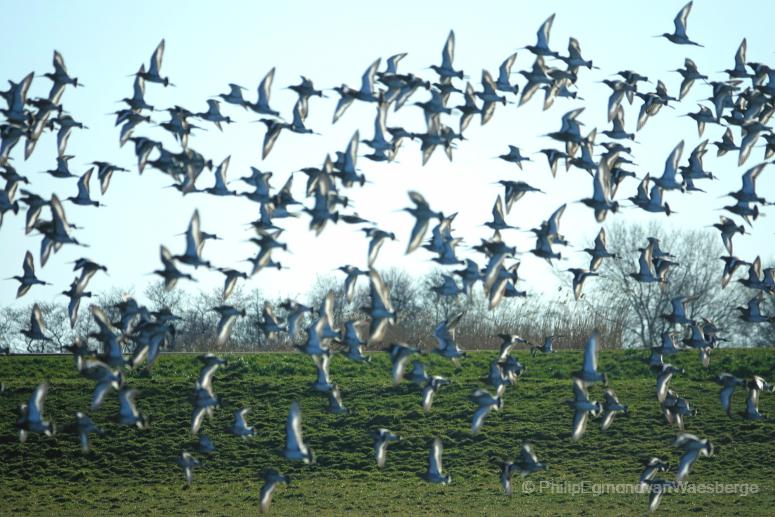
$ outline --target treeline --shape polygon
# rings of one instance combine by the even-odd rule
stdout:
[[[581,347],[594,330],[598,330],[603,348],[658,346],[662,331],[687,331],[673,326],[661,315],[671,312],[670,300],[677,296],[688,296],[687,316],[699,320],[704,317],[719,327],[726,346],[767,346],[775,344],[775,322],[753,324],[742,321],[735,307],[745,305],[757,292],[742,286],[734,279],[726,289],[721,288],[722,247],[716,234],[705,231],[667,231],[656,225],[646,226],[615,224],[607,228],[609,246],[620,258],[605,261],[598,276],[586,280],[580,301],[574,300],[569,274],[557,270],[562,286],[553,297],[527,292],[527,297],[507,298],[491,311],[480,285],[475,286],[471,295],[441,296],[432,289],[442,283],[442,269],[417,278],[399,269],[380,270],[382,277],[388,287],[398,319],[385,335],[384,342],[404,341],[428,349],[436,346],[433,332],[437,325],[454,314],[465,313],[457,328],[456,340],[466,350],[497,348],[500,333],[519,334],[533,344],[541,344],[548,335],[562,336],[555,341],[555,348]],[[220,291],[190,293],[179,289],[166,291],[161,283],[151,284],[141,295],[116,289],[83,300],[75,326],[71,329],[65,303],[39,303],[51,342],[28,342],[19,331],[28,325],[31,306],[0,308],[0,346],[16,352],[60,352],[77,338],[85,339],[94,328],[88,308],[89,303],[100,305],[112,319],[119,319],[117,305],[128,296],[134,296],[151,311],[167,308],[181,318],[175,324],[175,338],[170,348],[177,351],[213,351],[219,315],[211,309],[223,303]],[[245,316],[238,319],[222,351],[288,350],[305,339],[304,329],[310,322],[310,315],[305,316],[299,323],[300,332],[292,340],[286,333],[268,336],[261,330],[267,306],[282,320],[286,315],[280,306],[284,300],[255,289],[237,290],[228,299],[229,304],[245,310]],[[365,320],[361,307],[368,305],[368,277],[360,277],[352,302],[347,303],[344,291],[344,275],[320,276],[301,302],[319,310],[327,293],[334,292],[334,320],[339,327],[349,320]],[[672,268],[664,288],[651,284],[642,284],[629,278],[629,273],[638,270],[638,247],[644,247],[648,236],[659,237],[663,250],[670,252],[678,264]],[[765,294],[762,305],[763,314],[775,314],[772,294]]]
[[[396,324],[389,328],[384,339],[385,343],[400,341],[421,345],[425,350],[436,346],[433,332],[436,326],[447,318],[462,311],[464,315],[457,328],[456,339],[463,348],[472,350],[493,348],[499,346],[501,333],[518,333],[532,343],[540,344],[547,335],[563,335],[555,344],[555,348],[580,347],[595,328],[600,333],[604,346],[618,347],[622,344],[623,322],[616,312],[597,311],[591,315],[586,307],[562,300],[544,301],[537,295],[516,299],[506,299],[493,310],[488,310],[488,302],[480,288],[469,296],[460,296],[454,300],[441,297],[428,290],[430,286],[438,284],[439,272],[417,278],[399,269],[382,270],[382,278],[390,288],[392,300],[398,316]],[[115,306],[131,294],[115,290],[84,301],[75,324],[71,330],[65,303],[39,302],[49,341],[28,342],[19,331],[28,325],[31,305],[18,308],[5,307],[0,312],[0,343],[15,352],[41,353],[62,351],[78,337],[84,339],[94,328],[88,308],[88,303],[95,303],[105,309],[111,318],[118,320],[119,313]],[[220,291],[190,293],[182,290],[165,291],[161,282],[149,286],[139,298],[151,312],[166,307],[181,319],[174,324],[176,331],[172,349],[176,351],[213,351],[219,315],[212,308],[222,303]],[[266,303],[281,320],[286,314],[279,307],[284,299],[270,298],[258,289],[243,291],[237,289],[228,300],[229,304],[245,309],[246,315],[238,319],[226,344],[221,351],[265,351],[288,350],[305,339],[304,329],[310,322],[310,316],[303,317],[298,325],[301,330],[293,341],[284,332],[270,339],[261,329]],[[338,326],[349,320],[365,320],[360,308],[368,303],[368,278],[361,278],[352,303],[345,303],[343,277],[325,276],[318,279],[302,303],[318,310],[329,290],[334,293],[334,317]]]

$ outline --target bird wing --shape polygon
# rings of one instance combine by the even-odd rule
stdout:
[[[606,431],[610,426],[615,416],[615,412],[613,411],[606,411],[601,425],[601,429],[602,431]]]
[[[34,262],[32,254],[30,251],[27,251],[23,263],[23,277],[35,277],[35,273]]]
[[[573,388],[574,396],[574,400],[578,402],[583,402],[588,401],[588,393],[583,381],[577,378],[578,379],[574,379]]]
[[[217,328],[216,332],[217,336],[217,344],[220,346],[226,342],[231,332],[231,330],[237,318],[237,314],[224,314],[220,319]]]
[[[411,233],[409,243],[407,247],[406,254],[410,253],[419,247],[427,231],[429,224],[429,219],[422,217],[418,217],[416,220]]]
[[[106,396],[112,386],[112,381],[106,380],[108,381],[102,381],[97,383],[92,397],[91,408],[96,409],[100,407]],[[105,365],[106,369],[108,367]]]
[[[46,330],[45,324],[43,320],[42,313],[39,305],[35,303],[32,308],[30,329],[33,334],[44,334]]]
[[[675,35],[683,38],[687,38],[686,29],[688,16],[692,7],[693,2],[690,1],[678,12],[674,20],[675,30]]]
[[[69,234],[71,226],[68,222],[62,205],[58,197],[54,194],[52,194],[50,204],[55,232],[59,236],[69,237]]]
[[[359,140],[359,130],[356,130],[347,146],[346,150],[344,154],[344,165],[343,170],[350,172],[355,172],[356,168],[356,163],[358,154]]]
[[[63,75],[67,76],[67,69],[64,60],[62,56],[58,51],[54,50],[53,59],[53,65],[55,69],[55,75]]]
[[[495,83],[489,71],[483,69],[481,80],[483,89],[485,94],[495,94],[496,90]]]
[[[275,67],[272,67],[262,80],[258,87],[258,105],[268,107],[270,98],[270,91],[272,84],[274,76],[275,71]]]
[[[133,85],[133,101],[140,101],[144,99],[145,87],[145,81],[142,75],[146,72],[144,63],[142,65],[135,77]]]
[[[505,495],[510,496],[513,490],[512,488],[511,477],[513,464],[508,462],[503,465],[500,478],[502,487],[503,487]]]
[[[543,48],[548,50],[548,42],[550,37],[550,33],[552,26],[554,20],[555,14],[552,14],[539,28],[537,32],[537,48]]]
[[[192,257],[199,257],[199,250],[200,252],[202,242],[200,226],[200,219],[198,209],[195,209],[189,224],[186,234],[186,246],[185,255]]]
[[[215,172],[215,188],[219,190],[227,190],[227,173],[230,161],[230,156],[227,156],[221,163],[217,168]]]
[[[696,435],[689,433],[681,433],[675,438],[673,445],[674,448],[684,447],[689,443],[701,441]]]
[[[758,413],[758,407],[759,389],[749,389],[749,393],[746,402],[746,412],[750,414]]]
[[[472,434],[476,434],[479,430],[484,422],[484,418],[491,412],[493,406],[489,405],[480,406],[475,412],[473,416],[471,430]]]
[[[610,184],[610,170],[605,160],[600,160],[593,181],[593,200],[605,202],[611,199],[610,191],[611,193]]]
[[[681,456],[676,476],[676,481],[683,481],[688,475],[691,467],[698,457],[700,452],[699,449],[693,449],[688,451],[687,451]]]
[[[378,436],[375,445],[375,454],[378,467],[384,467],[386,460],[387,443],[387,439],[383,436]]]
[[[433,400],[433,397],[435,392],[430,382],[423,388],[422,395],[422,403],[423,409],[426,414],[430,412]]]
[[[274,145],[282,130],[285,126],[273,121],[267,125],[267,131],[264,137],[263,145],[262,150],[262,159],[265,159],[270,152]]]
[[[674,180],[678,167],[679,162],[684,148],[684,142],[682,139],[672,151],[666,160],[663,174],[661,179],[664,181],[670,181]]]
[[[672,373],[667,374],[662,374],[657,377],[657,382],[656,386],[657,398],[659,402],[664,401],[667,394],[668,386],[669,382],[672,377]]]
[[[373,96],[374,92],[374,80],[377,69],[381,61],[381,58],[378,58],[367,68],[362,77],[361,86],[360,92],[365,95]]]
[[[394,385],[399,384],[403,378],[405,368],[411,354],[406,354],[401,354],[393,360],[392,367],[392,377]]]
[[[731,410],[731,399],[735,389],[735,385],[730,385],[723,387],[720,393],[720,398],[722,405],[723,409],[729,414]]]
[[[95,322],[98,326],[101,334],[115,334],[114,330],[115,330],[109,318],[105,312],[102,308],[98,306],[93,304],[89,308],[93,318]]]
[[[329,394],[329,398],[331,407],[340,412],[345,410],[342,401],[340,389],[338,385],[334,385]]]
[[[372,305],[376,304],[381,305],[382,308],[389,312],[394,312],[393,306],[389,294],[389,290],[379,274],[376,270],[371,269],[369,274],[372,290]]]
[[[295,450],[297,449],[303,452],[306,450],[303,441],[301,426],[301,415],[299,406],[297,402],[293,401],[290,408],[286,426],[286,433],[287,449],[291,450]]]
[[[134,417],[138,415],[134,399],[139,391],[132,389],[122,389],[119,393],[119,401],[120,405],[119,414],[123,417]]]
[[[556,233],[558,230],[561,218],[567,205],[568,204],[563,204],[553,212],[548,221],[549,227]]]
[[[387,68],[385,72],[386,75],[392,75],[397,73],[397,68],[398,64],[408,53],[400,53],[390,56],[387,60]]]
[[[766,162],[754,167],[745,172],[742,177],[742,191],[748,194],[755,195],[755,183],[758,176],[762,171],[767,164]]]
[[[517,57],[517,53],[515,52],[503,61],[499,68],[499,75],[498,82],[508,83],[511,74],[511,70],[515,62]]]
[[[207,411],[207,407],[195,407],[192,414],[191,425],[191,434],[196,435],[201,427],[205,415]]]
[[[606,234],[604,228],[601,228],[596,238],[595,245],[596,248],[601,247],[599,248],[605,249],[606,247]]]
[[[163,38],[153,53],[151,57],[150,66],[148,72],[149,75],[154,76],[159,76],[162,63],[163,56],[165,44],[165,40]]]
[[[739,70],[745,72],[746,68],[746,64],[747,41],[745,37],[741,43],[735,55],[735,70]],[[729,128],[730,134],[731,137],[731,132]]]
[[[441,67],[443,68],[452,69],[452,62],[454,58],[455,42],[455,38],[454,31],[450,31],[442,51],[442,63]]]
[[[263,485],[260,491],[260,511],[264,513],[268,512],[271,504],[272,496],[274,490],[277,484],[277,480],[267,480]]]
[[[639,257],[639,270],[640,274],[644,276],[653,275],[652,249],[650,245],[642,251]]]
[[[585,431],[588,419],[588,412],[585,410],[576,410],[574,414],[573,427],[573,431],[572,436],[573,440],[577,440],[581,438]]]
[[[656,488],[662,486],[657,484],[652,484],[650,489],[649,502],[649,511],[653,512],[656,510],[660,503],[664,490],[660,488]]]
[[[534,465],[538,463],[538,460],[533,447],[531,444],[524,444],[521,450],[521,458],[523,462],[527,465]]]
[[[347,94],[342,94],[336,106],[332,121],[334,123],[342,116],[347,109],[354,101],[354,97]]]
[[[442,441],[437,437],[433,442],[429,459],[429,474],[435,474],[441,477],[443,469],[442,461],[443,447]]]
[[[46,383],[42,383],[35,388],[27,406],[27,420],[34,422],[41,422],[44,402],[48,390],[48,386]]]
[[[608,387],[604,392],[605,401],[605,405],[607,406],[620,405],[618,398],[613,390]]]
[[[585,347],[583,368],[584,372],[591,373],[597,373],[597,341],[598,337],[594,331],[588,340]]]
[[[214,373],[220,365],[217,363],[213,363],[205,366],[200,370],[198,381],[199,386],[204,389],[212,390],[212,380]]]
[[[249,427],[246,420],[246,414],[251,410],[248,408],[244,408],[234,413],[235,415],[234,428],[246,429],[250,428]]]

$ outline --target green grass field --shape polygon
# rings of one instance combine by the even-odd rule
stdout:
[[[655,397],[655,380],[642,359],[646,351],[602,351],[599,360],[620,400],[630,406],[630,416],[618,416],[609,432],[601,434],[599,420],[593,420],[579,443],[570,441],[572,412],[562,401],[571,397],[571,373],[581,367],[582,351],[565,351],[533,358],[524,350],[515,354],[528,368],[517,385],[506,390],[504,410],[490,414],[478,436],[469,433],[474,406],[467,398],[474,388],[483,387],[492,352],[473,353],[458,367],[436,355],[423,357],[429,373],[447,376],[453,383],[437,392],[431,415],[423,415],[419,389],[408,383],[392,387],[387,353],[374,353],[372,365],[356,364],[335,356],[330,371],[351,414],[339,416],[327,413],[328,398],[308,387],[316,375],[312,361],[300,354],[232,355],[230,366],[215,373],[214,388],[225,404],[203,428],[218,448],[210,458],[194,453],[203,463],[195,472],[193,486],[187,490],[176,459],[182,449],[194,451],[195,441],[189,433],[192,391],[200,364],[191,355],[162,356],[149,379],[129,374],[128,383],[139,389],[138,408],[152,418],[149,431],[119,426],[109,420],[118,408],[115,392],[98,411],[88,411],[93,383],[77,375],[71,357],[0,357],[0,379],[7,387],[0,397],[0,514],[78,515],[99,514],[257,514],[261,470],[271,466],[290,476],[292,483],[275,491],[271,512],[280,515],[398,514],[555,515],[630,515],[647,513],[647,494],[591,494],[595,483],[636,484],[645,459],[656,455],[677,465],[679,454],[670,447],[677,431],[662,420]],[[709,371],[701,368],[695,353],[684,352],[671,361],[688,370],[670,385],[698,409],[698,415],[687,419],[687,431],[711,440],[718,449],[713,457],[698,459],[688,479],[693,483],[748,483],[758,485],[758,494],[671,494],[664,497],[658,512],[668,514],[775,515],[775,425],[772,420],[753,422],[724,415],[712,377],[724,370],[743,378],[756,374],[775,381],[775,355],[769,350],[715,350]],[[37,383],[50,382],[45,414],[56,421],[61,432],[50,438],[34,435],[22,446],[15,428],[19,404],[26,401]],[[521,479],[514,478],[515,494],[510,498],[501,493],[498,462],[515,457],[524,441],[530,441],[549,469],[526,478],[534,483],[533,493],[523,493]],[[318,460],[314,466],[288,462],[281,454],[287,409],[294,398],[300,401],[306,443],[315,450]],[[78,410],[86,411],[108,433],[93,437],[91,452],[82,454],[75,435],[62,430]],[[422,480],[431,441],[436,435],[444,441],[444,468],[453,476],[450,486],[436,486]],[[385,426],[404,439],[389,447],[385,469],[376,468],[369,430]],[[248,422],[256,427],[257,435],[248,441],[225,433],[235,408],[250,407]],[[587,482],[590,493],[553,493],[546,485]],[[760,411],[775,416],[775,395],[761,394]],[[733,398],[736,412],[744,407],[745,393],[740,389]],[[602,386],[592,386],[590,396],[602,401]]]

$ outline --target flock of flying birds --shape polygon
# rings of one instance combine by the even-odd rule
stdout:
[[[330,380],[329,365],[332,354],[341,351],[352,361],[369,362],[363,346],[381,344],[388,326],[397,319],[388,287],[374,267],[382,243],[397,237],[354,213],[347,213],[348,198],[342,191],[366,183],[356,166],[361,142],[372,150],[365,159],[392,162],[404,141],[419,141],[424,164],[438,146],[452,159],[452,151],[475,115],[486,125],[498,104],[527,103],[539,89],[544,91],[544,110],[558,97],[576,98],[575,84],[581,68],[593,69],[592,61],[583,59],[578,41],[571,37],[566,56],[548,46],[554,14],[540,26],[535,44],[524,47],[536,57],[531,69],[518,72],[528,81],[521,86],[512,81],[516,52],[503,61],[496,79],[484,70],[479,91],[469,81],[462,90],[463,71],[454,68],[454,32],[448,35],[434,81],[397,71],[404,54],[391,56],[382,70],[379,58],[366,69],[359,89],[344,85],[332,89],[340,95],[333,116],[334,124],[355,101],[375,105],[374,138],[362,140],[357,130],[344,151],[326,157],[322,166],[301,169],[307,177],[305,193],[312,203],[298,211],[291,189],[293,174],[279,191],[270,186],[271,173],[257,170],[240,180],[253,188],[247,192],[234,191],[227,180],[228,157],[217,166],[189,145],[189,136],[206,122],[221,127],[234,121],[221,113],[221,102],[261,115],[266,128],[262,153],[265,158],[282,133],[314,133],[305,124],[311,97],[326,97],[307,77],[291,87],[298,95],[289,124],[269,105],[274,68],[260,82],[255,103],[243,97],[243,87],[230,83],[228,92],[207,101],[208,110],[196,113],[177,105],[161,110],[145,101],[146,84],[172,85],[162,74],[164,40],[135,75],[133,95],[122,100],[126,107],[115,113],[121,145],[133,144],[140,174],[148,167],[170,176],[179,192],[226,197],[242,196],[260,205],[260,217],[252,223],[257,252],[249,272],[213,265],[202,256],[205,242],[218,236],[201,229],[198,211],[191,216],[184,253],[175,255],[161,245],[162,268],[156,271],[169,290],[181,279],[194,279],[178,265],[215,269],[224,275],[223,305],[211,309],[218,312],[217,345],[225,344],[234,324],[246,311],[225,303],[237,284],[268,267],[282,268],[272,252],[288,249],[276,220],[307,214],[310,230],[319,234],[329,222],[360,226],[368,241],[367,269],[344,265],[346,299],[351,302],[360,276],[368,278],[371,303],[362,309],[366,317],[336,324],[332,315],[334,296],[330,292],[322,307],[309,307],[292,300],[279,305],[286,315],[279,318],[267,302],[259,325],[270,339],[284,332],[314,361],[318,373],[312,388],[328,395],[332,413],[346,413],[338,386]],[[612,89],[607,110],[612,129],[601,132],[610,140],[596,144],[596,128],[582,136],[581,107],[564,114],[560,129],[547,135],[565,149],[543,148],[553,176],[560,162],[591,174],[594,194],[582,200],[601,222],[621,205],[614,197],[622,181],[636,174],[626,169],[634,135],[625,130],[624,101],[642,100],[637,120],[638,131],[665,106],[674,107],[698,80],[712,87],[711,106],[702,105],[692,116],[701,136],[707,124],[726,128],[717,153],[739,152],[739,166],[747,161],[761,137],[765,142],[764,161],[743,173],[741,190],[729,193],[736,202],[723,208],[751,225],[769,202],[756,192],[756,180],[775,151],[775,134],[767,124],[775,109],[775,69],[746,59],[746,40],[742,41],[726,80],[711,80],[687,57],[678,98],[670,95],[661,80],[654,91],[638,90],[649,79],[631,70],[618,72],[619,79],[602,81]],[[54,71],[43,75],[53,83],[48,98],[28,98],[32,72],[0,94],[7,103],[1,128],[0,167],[7,186],[0,191],[0,217],[26,206],[26,232],[41,234],[40,266],[64,245],[80,246],[58,195],[45,199],[31,191],[30,181],[12,165],[12,152],[23,139],[24,159],[31,155],[41,134],[56,131],[57,165],[47,173],[58,179],[78,178],[76,195],[63,199],[77,205],[101,205],[91,197],[90,182],[95,166],[102,194],[108,190],[113,173],[128,170],[101,160],[79,178],[69,170],[67,144],[73,130],[85,128],[67,113],[60,102],[66,86],[83,86],[67,70],[62,55],[54,51]],[[136,390],[127,385],[123,369],[150,368],[164,347],[173,342],[177,316],[167,309],[152,312],[129,297],[108,311],[94,304],[89,309],[98,330],[70,345],[79,373],[96,382],[90,409],[96,410],[114,390],[121,402],[117,423],[146,429],[149,419],[135,407]],[[435,211],[418,191],[408,193],[412,206],[404,209],[415,218],[406,253],[422,247],[437,256],[432,259],[443,266],[461,266],[432,289],[441,297],[467,295],[481,281],[492,309],[505,297],[526,296],[516,288],[518,262],[509,266],[517,252],[500,235],[509,228],[506,216],[521,196],[539,190],[522,181],[501,180],[505,192],[495,202],[488,226],[495,234],[474,247],[486,264],[457,259],[452,226],[456,215]],[[665,489],[685,480],[695,459],[713,454],[711,442],[683,431],[683,420],[695,413],[687,400],[668,388],[672,376],[682,372],[662,359],[678,352],[676,338],[699,353],[705,367],[720,338],[713,321],[687,318],[688,297],[676,297],[672,313],[663,316],[674,329],[665,333],[648,361],[655,371],[657,400],[667,421],[681,431],[673,446],[682,450],[675,481],[655,478],[669,469],[668,462],[652,457],[641,476],[642,487],[650,487],[649,509],[655,510]],[[687,164],[682,166],[683,140],[669,154],[661,177],[644,176],[630,202],[644,210],[671,215],[662,193],[701,191],[694,183],[715,178],[703,165],[707,139],[692,150]],[[616,415],[628,411],[609,387],[602,403],[590,399],[589,386],[608,379],[597,367],[597,338],[594,334],[586,345],[582,370],[573,379],[573,440],[582,438],[589,418],[602,415],[602,430],[611,426]],[[725,287],[739,268],[747,265],[749,274],[738,282],[756,293],[746,307],[739,307],[741,318],[754,324],[774,320],[760,311],[764,296],[775,294],[775,269],[762,269],[760,258],[747,262],[733,255],[732,238],[746,229],[730,217],[721,217],[718,227],[726,250],[722,283]],[[471,433],[477,433],[490,413],[503,407],[505,388],[515,384],[525,368],[511,353],[514,346],[528,343],[517,335],[502,335],[500,354],[491,364],[488,379],[495,393],[479,388],[470,397],[477,407],[472,417]],[[198,358],[204,363],[194,389],[191,433],[199,438],[199,453],[212,454],[216,446],[199,428],[221,404],[213,389],[214,375],[226,362],[209,353]],[[651,237],[641,253],[633,281],[666,285],[674,257]],[[759,419],[758,394],[774,388],[759,376],[746,381],[724,373],[718,377],[723,408],[731,416],[731,397],[737,386],[748,388],[744,418]],[[21,410],[18,426],[22,443],[30,432],[52,435],[56,426],[42,415],[48,385],[41,383]],[[535,255],[550,261],[561,257],[556,247],[568,244],[559,230],[564,204],[536,229]],[[429,94],[428,101],[413,103],[423,109],[427,126],[423,133],[386,125],[390,108],[397,112],[417,91]],[[285,458],[311,463],[316,455],[303,441],[299,404],[293,401],[287,418]],[[73,326],[91,277],[108,268],[84,257],[74,263],[78,275],[68,289],[70,322]],[[574,293],[578,300],[585,279],[596,274],[603,260],[619,259],[607,250],[605,232],[601,229],[593,247],[584,250],[592,256],[588,269],[572,268]],[[518,459],[504,464],[501,479],[505,492],[511,494],[511,477],[516,471],[524,476],[544,468],[531,444],[524,444]],[[436,326],[437,353],[457,363],[467,355],[454,340],[460,313]],[[450,380],[428,374],[416,358],[407,376],[422,389],[422,409],[430,413],[435,393]],[[408,363],[420,350],[404,343],[393,343],[388,347],[394,384],[401,383]],[[181,145],[177,152],[137,132],[163,111],[170,120],[157,123]],[[442,468],[442,441],[433,439],[426,479],[444,485],[452,479]],[[691,1],[676,15],[674,32],[662,35],[674,44],[696,45],[686,33]],[[27,251],[17,295],[22,296],[37,284],[47,284],[36,276],[33,255]],[[268,510],[274,487],[289,480],[275,470],[267,470],[260,498],[260,510]],[[90,433],[103,432],[84,412],[78,412],[74,426],[84,450],[88,450]],[[377,466],[384,466],[388,444],[400,438],[385,428],[373,431]],[[49,341],[40,308],[35,304],[25,338]],[[235,413],[231,433],[246,438],[254,434],[243,409]],[[189,484],[198,460],[185,450],[177,460]],[[520,166],[527,159],[517,146],[499,158]],[[553,335],[531,353],[553,352]],[[205,170],[213,171],[212,186],[196,185]],[[461,114],[456,129],[442,122],[455,111]],[[101,343],[102,351],[96,354],[87,347],[89,338]],[[451,95],[463,96],[463,105],[449,105]],[[306,323],[306,339],[295,340]],[[733,129],[742,135],[736,144]]]

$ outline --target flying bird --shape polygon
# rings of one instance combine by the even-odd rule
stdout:
[[[674,44],[703,46],[691,40],[690,40],[686,33],[687,27],[687,20],[693,4],[691,0],[678,12],[674,20],[675,29],[673,33],[664,33],[659,36],[664,37]]]

